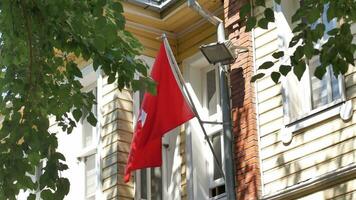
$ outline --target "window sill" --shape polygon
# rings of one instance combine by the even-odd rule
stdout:
[[[290,123],[285,126],[288,131],[292,133],[300,131],[306,128],[323,121],[335,116],[339,114],[340,112],[341,105],[346,101],[338,100],[313,110],[311,112],[304,116]]]
[[[227,194],[225,193],[223,194],[221,194],[214,197],[209,198],[209,200],[227,200]]]
[[[281,136],[281,140],[285,145],[289,144],[292,140],[293,136],[293,134],[297,133],[305,129],[335,116],[340,115],[340,119],[346,120],[350,119],[352,115],[352,104],[351,100],[346,101],[342,100],[336,100],[338,101],[331,102],[331,103],[319,108],[312,111],[307,115],[294,121],[293,122],[288,124],[283,128],[282,127]]]
[[[97,153],[97,147],[93,145],[89,146],[81,150],[77,156],[78,160],[80,160],[86,157]]]

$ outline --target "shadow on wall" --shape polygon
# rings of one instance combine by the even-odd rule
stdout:
[[[256,157],[257,153],[257,138],[255,131],[256,123],[251,122],[255,119],[252,115],[254,112],[252,102],[249,106],[245,105],[246,88],[245,87],[247,81],[245,77],[243,68],[239,67],[240,68],[233,68],[230,75],[231,77],[231,92],[232,104],[233,122],[232,126],[234,135],[235,147],[234,152],[235,164],[235,168],[237,175],[236,181],[237,193],[237,199],[246,199],[257,198],[259,193],[259,179],[258,175],[259,171],[258,164]]]
[[[323,125],[317,124],[311,127],[308,131],[301,132],[294,136],[292,143],[285,147],[281,147],[282,144],[278,143],[274,144],[275,158],[271,157],[266,159],[267,163],[274,164],[265,170],[266,177],[270,177],[268,182],[265,182],[265,192],[270,194],[301,183],[334,171],[347,166],[356,162],[356,151],[354,147],[356,137],[353,125],[351,123],[345,124],[341,122],[337,125],[334,125],[333,130],[327,130],[323,127],[330,123],[335,123],[338,117],[334,117],[323,123]],[[323,188],[310,189],[307,193],[311,195],[319,195],[326,199],[333,198],[347,194],[352,183],[345,183],[344,179],[338,181],[325,184]],[[310,132],[314,132],[314,136],[310,138]],[[275,159],[275,163],[270,163],[273,159]],[[350,180],[355,177],[349,177]],[[312,194],[318,192],[318,194]]]

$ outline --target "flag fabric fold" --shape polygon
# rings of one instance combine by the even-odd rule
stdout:
[[[162,165],[162,139],[163,135],[193,118],[195,115],[190,106],[183,95],[181,86],[178,84],[172,69],[177,66],[171,66],[167,52],[167,48],[164,43],[162,43],[151,72],[151,77],[157,84],[157,93],[155,96],[149,93],[145,93],[135,128],[125,172],[125,182],[130,181],[131,171],[139,169],[153,167],[157,167]]]

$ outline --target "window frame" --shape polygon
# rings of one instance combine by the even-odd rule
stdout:
[[[311,79],[313,75],[310,74],[309,66],[307,66],[307,70],[305,71],[301,80],[299,81],[306,83],[301,87],[305,87],[303,97],[300,99],[306,107],[304,114],[298,116],[293,118],[291,116],[290,105],[289,101],[291,91],[286,91],[288,78],[286,77],[281,79],[282,89],[283,106],[284,116],[284,126],[282,129],[282,134],[291,134],[299,131],[339,114],[341,105],[346,101],[346,94],[344,82],[344,77],[341,75],[338,76],[338,86],[340,94],[340,98],[331,101],[324,105],[318,106],[320,107],[313,108],[313,104],[312,87]],[[278,16],[276,18],[277,29],[279,26],[281,30],[277,30],[278,32],[284,40],[289,37],[283,28],[286,22],[282,21],[283,19],[278,20]],[[282,5],[275,4],[274,8],[276,13],[281,12],[284,17]],[[329,76],[328,83],[332,81],[331,78],[332,74],[330,72],[331,66],[329,66],[326,75]],[[286,58],[278,63],[282,64],[289,63],[289,57],[287,60]],[[281,48],[288,51],[287,45],[284,41]],[[328,90],[327,96],[332,98],[332,91]],[[316,44],[320,45],[326,41],[321,41]],[[289,143],[292,137],[290,136],[288,141]],[[324,13],[325,16],[326,9]],[[328,25],[324,23],[326,26]]]
[[[220,101],[219,86],[219,70],[218,65],[212,65],[206,62],[205,57],[199,52],[182,62],[185,67],[184,75],[189,83],[187,87],[192,97],[193,101],[200,116],[203,121],[222,122],[222,113]],[[209,200],[222,199],[226,199],[226,192],[216,196],[212,197],[211,196],[212,189],[225,184],[224,178],[220,178],[214,181],[214,172],[213,174],[215,160],[209,148],[206,140],[204,140],[205,147],[204,148],[207,152],[204,156],[208,157],[205,164],[209,177],[209,182],[207,190],[208,198]],[[206,73],[215,68],[215,72],[217,107],[217,112],[209,117],[209,112],[207,112],[208,107],[206,103],[207,96]],[[218,124],[204,124],[204,127],[210,140],[214,135],[220,134],[221,140],[221,154],[222,162],[221,164],[224,171],[225,162],[224,149],[223,129],[222,125]],[[195,76],[198,70],[200,77],[200,81],[198,85],[193,83],[191,83],[195,81],[191,78],[193,75],[195,80],[199,78]],[[192,150],[187,150],[187,153],[192,153]],[[192,140],[189,136],[186,140]],[[187,143],[192,143],[192,141],[187,141]],[[188,168],[192,168],[188,163]],[[200,99],[197,97],[201,95]]]
[[[224,177],[219,178],[215,180],[214,179],[214,167],[216,167],[215,164],[215,159],[211,153],[209,160],[212,162],[207,162],[207,166],[209,174],[211,175],[209,178],[210,181],[209,186],[209,199],[211,200],[215,199],[219,199],[222,197],[226,196],[226,192],[212,197],[212,189],[214,189],[218,187],[226,184],[224,178]],[[213,142],[212,139],[213,137],[218,135],[219,138],[220,136],[221,159],[221,163],[220,163],[223,170],[225,169],[225,163],[224,144],[223,131],[222,129],[214,132],[211,132],[208,136],[211,143]],[[205,140],[206,145],[208,145],[206,141]],[[215,154],[216,152],[214,148]]]
[[[141,179],[142,176],[141,175],[142,170],[136,170],[138,171],[135,172],[135,182],[137,186],[136,185],[135,192],[135,200],[154,200],[151,198],[152,194],[152,189],[151,191],[152,185],[152,178],[151,180],[152,170],[154,168],[147,168],[143,170],[146,170],[146,183],[147,199],[143,198],[142,199],[141,192],[141,188],[140,188],[142,184]],[[162,198],[163,200],[165,196],[164,192],[163,169],[162,167],[159,167],[161,171],[161,186],[162,184],[161,193]]]
[[[83,144],[83,122],[84,118],[80,119],[80,120],[77,124],[80,131],[80,150],[77,155],[77,159],[78,159],[82,174],[81,176],[82,178],[81,185],[83,193],[82,197],[86,200],[86,199],[94,196],[95,199],[100,199],[102,195],[101,174],[101,164],[100,157],[101,151],[99,147],[101,143],[100,138],[100,120],[101,116],[100,112],[100,107],[101,97],[100,99],[101,90],[100,86],[102,82],[102,77],[100,73],[100,70],[94,71],[92,63],[81,70],[83,75],[83,78],[79,80],[83,87],[81,90],[83,92],[88,92],[94,89],[97,104],[91,108],[96,110],[94,114],[96,114],[98,121],[95,127],[92,127],[92,141],[91,145],[84,147]],[[93,196],[86,197],[87,190],[86,185],[86,162],[87,157],[95,155],[95,169],[96,174],[95,179],[96,183],[95,184],[95,192]]]
[[[209,114],[209,106],[208,97],[207,84],[203,84],[201,85],[202,87],[202,105],[204,112],[204,116],[210,121],[217,121],[222,118],[220,102],[219,85],[219,71],[217,66],[210,65],[206,67],[203,67],[201,70],[202,76],[202,80],[206,83],[207,81],[207,75],[210,71],[215,70],[215,82],[216,92],[215,90],[216,96],[216,101],[217,103],[216,108],[216,112],[210,115]]]

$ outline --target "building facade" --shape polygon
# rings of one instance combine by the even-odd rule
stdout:
[[[224,20],[226,35],[235,45],[246,47],[250,50],[240,54],[235,63],[231,65],[229,77],[231,104],[232,127],[234,136],[233,151],[234,174],[226,174],[235,177],[234,189],[238,200],[260,199],[356,199],[356,119],[354,115],[344,117],[344,113],[349,110],[353,113],[356,109],[356,70],[351,67],[345,76],[335,78],[330,72],[320,81],[311,76],[316,59],[311,61],[303,78],[299,83],[291,73],[276,84],[267,76],[254,84],[249,82],[259,65],[268,60],[273,60],[272,53],[284,49],[292,36],[291,30],[293,26],[288,19],[299,5],[299,0],[284,1],[281,5],[275,5],[272,0],[267,4],[275,9],[276,23],[270,23],[267,30],[257,28],[249,32],[245,32],[245,26],[239,18],[239,10],[246,1],[226,0],[198,0],[202,7]],[[71,135],[64,134],[54,125],[51,130],[58,133],[59,141],[59,149],[66,157],[70,169],[63,173],[71,182],[70,194],[65,199],[72,200],[130,199],[143,200],[226,199],[225,181],[219,172],[196,119],[191,120],[184,125],[172,131],[163,138],[163,167],[140,170],[134,173],[129,183],[124,183],[123,176],[142,93],[126,89],[119,91],[114,84],[107,84],[107,78],[100,73],[93,71],[91,64],[83,62],[82,66],[83,78],[81,82],[85,91],[94,93],[98,103],[93,111],[98,119],[97,127],[92,127],[83,119]],[[201,17],[187,5],[186,0],[132,0],[123,2],[126,21],[126,29],[135,35],[144,46],[141,58],[151,67],[161,42],[159,38],[162,33],[166,33],[187,86],[199,113],[204,120],[217,122],[221,121],[221,106],[219,102],[219,85],[217,66],[210,65],[198,49],[200,45],[217,41],[216,27]],[[209,124],[204,126],[219,160],[224,166],[224,142],[222,138],[222,126]],[[263,13],[256,7],[253,13],[257,17]],[[325,25],[330,28],[338,25],[331,22]],[[356,25],[352,28],[356,35]]]

